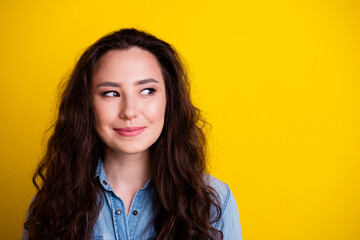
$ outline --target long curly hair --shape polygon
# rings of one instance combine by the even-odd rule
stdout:
[[[71,240],[90,239],[92,229],[101,210],[104,197],[98,180],[94,176],[99,157],[103,154],[104,143],[100,139],[95,129],[94,110],[90,93],[93,69],[99,58],[107,52],[114,49],[127,49],[137,47],[151,52],[159,61],[165,82],[167,103],[165,113],[164,128],[159,138],[150,148],[150,158],[153,184],[156,190],[154,205],[157,213],[153,221],[158,240],[181,239],[223,239],[223,234],[212,226],[221,216],[220,198],[204,177],[206,166],[206,140],[204,129],[207,123],[202,117],[199,110],[192,104],[190,97],[190,87],[186,71],[178,54],[172,46],[148,33],[134,29],[123,29],[105,36],[97,41],[82,54],[68,80],[62,93],[56,121],[53,127],[53,132],[48,141],[46,152],[33,177],[33,182],[38,192],[29,208],[28,217],[24,225],[29,239],[67,239]]]

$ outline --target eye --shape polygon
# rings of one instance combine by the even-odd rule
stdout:
[[[114,91],[109,91],[105,92],[101,95],[108,97],[119,97],[120,95],[118,92]]]
[[[147,89],[143,89],[140,93],[140,95],[150,95],[154,94],[154,93],[156,90],[152,88],[145,88]]]

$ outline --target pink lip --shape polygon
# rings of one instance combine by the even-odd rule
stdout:
[[[114,130],[120,135],[126,137],[133,137],[141,134],[146,128],[147,127],[125,127],[123,128],[115,128]]]

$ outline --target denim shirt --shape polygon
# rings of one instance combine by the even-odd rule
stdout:
[[[149,180],[144,187],[138,190],[134,197],[128,216],[126,214],[124,203],[114,192],[107,180],[102,160],[100,158],[95,175],[98,178],[103,189],[104,197],[103,205],[98,217],[97,221],[93,228],[91,240],[150,240],[156,238],[156,233],[152,222],[155,215],[153,207],[152,196],[156,191]],[[236,202],[234,197],[227,184],[224,183],[210,175],[206,175],[209,185],[213,187],[219,194],[221,201],[222,214],[220,220],[213,224],[213,227],[223,232],[224,240],[242,240],[239,216]],[[22,240],[28,239],[26,230],[24,228],[23,233]],[[216,210],[213,207],[212,211]]]
[[[100,184],[103,186],[104,197],[103,206],[93,230],[92,237],[93,240],[150,240],[156,238],[156,233],[152,222],[155,215],[152,199],[155,189],[149,181],[145,184],[145,186],[137,191],[130,208],[128,216],[126,216],[125,206],[122,200],[115,194],[108,181],[104,170],[103,163],[100,158],[95,177],[99,177]],[[222,232],[224,236],[224,240],[242,240],[239,216],[235,198],[227,185],[219,180],[209,175],[206,175],[209,185],[213,187],[218,193],[221,199],[222,215],[219,221],[213,224],[214,227]]]

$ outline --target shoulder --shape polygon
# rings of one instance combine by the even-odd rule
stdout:
[[[208,185],[214,189],[219,196],[221,202],[221,206],[222,208],[226,207],[228,201],[231,195],[231,191],[228,185],[220,180],[211,175],[207,174],[205,174],[205,179]]]
[[[205,177],[207,184],[213,188],[219,196],[221,211],[221,215],[219,220],[212,225],[217,229],[223,233],[224,240],[232,240],[236,239],[241,240],[242,238],[239,214],[236,201],[234,196],[227,184],[208,174],[206,174]],[[215,211],[214,207],[211,211]]]

